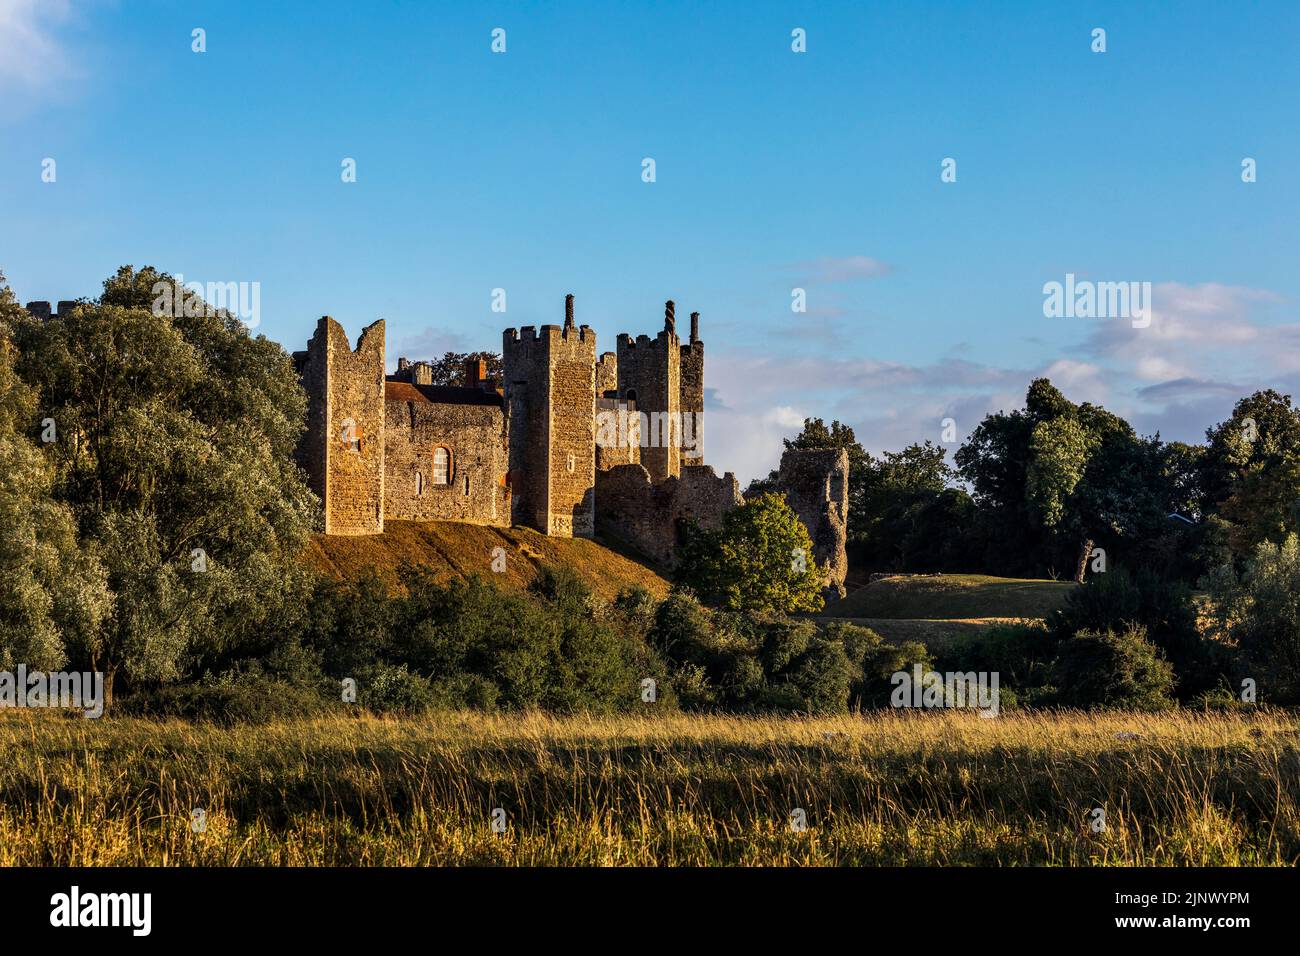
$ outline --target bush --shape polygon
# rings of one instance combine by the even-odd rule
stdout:
[[[377,663],[360,671],[355,677],[357,690],[356,704],[378,714],[393,714],[412,715],[421,713],[433,707],[436,698],[427,680],[408,671],[406,665],[396,665]]]
[[[893,687],[892,676],[900,671],[911,671],[917,663],[926,671],[932,668],[933,662],[927,648],[918,642],[906,642],[897,645],[888,643],[876,632],[868,628],[840,621],[832,621],[823,628],[825,638],[840,645],[851,670],[851,677],[847,692],[847,705],[854,709],[889,707]]]
[[[1110,707],[1143,710],[1160,710],[1173,705],[1174,670],[1148,640],[1142,627],[1130,627],[1122,631],[1081,631],[1061,644],[1055,667],[1055,682],[1058,688],[1057,702],[1067,706],[1085,708]]]
[[[1217,629],[1221,637],[1238,645],[1242,655],[1237,676],[1255,677],[1261,693],[1272,703],[1300,703],[1300,544],[1292,533],[1279,545],[1265,541],[1257,546],[1242,575],[1238,577],[1229,566],[1223,566],[1207,580]]]
[[[124,715],[160,719],[171,718],[209,722],[225,726],[247,723],[257,724],[280,720],[293,720],[341,707],[341,691],[338,700],[332,703],[321,691],[270,680],[260,681],[245,680],[231,683],[197,683],[168,685],[135,692],[118,700],[117,706]]]
[[[1080,631],[1120,631],[1130,628],[1143,628],[1147,640],[1158,648],[1173,667],[1178,697],[1188,701],[1223,681],[1229,671],[1230,663],[1223,647],[1205,638],[1198,625],[1197,614],[1190,589],[1183,583],[1162,579],[1150,571],[1141,570],[1135,576],[1122,567],[1093,577],[1083,586],[1072,591],[1064,607],[1051,617],[1050,626],[1056,638],[1062,640]]]

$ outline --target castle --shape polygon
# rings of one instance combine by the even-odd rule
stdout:
[[[454,521],[501,527],[524,524],[549,535],[611,538],[623,542],[660,564],[672,566],[688,522],[716,530],[726,512],[744,502],[732,472],[719,477],[704,461],[704,345],[699,336],[699,313],[691,313],[688,341],[678,337],[673,301],[666,302],[663,328],[655,338],[619,334],[615,352],[598,353],[593,329],[574,324],[574,296],[568,295],[563,324],[504,330],[501,381],[488,379],[483,361],[468,362],[462,386],[434,385],[432,365],[399,358],[395,374],[386,374],[385,325],[382,319],[363,329],[354,349],[340,323],[322,316],[306,349],[292,355],[308,400],[307,422],[296,456],[323,506],[326,535],[382,534],[386,519]],[[845,571],[848,456],[842,451],[785,451],[777,483],[813,540],[813,555],[829,590],[842,594]],[[31,302],[27,311],[48,320],[52,314],[48,302]]]

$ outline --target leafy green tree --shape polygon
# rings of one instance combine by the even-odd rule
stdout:
[[[812,557],[812,545],[807,531],[782,496],[764,493],[725,514],[720,530],[695,529],[688,537],[677,572],[677,579],[695,590],[704,599],[730,610],[785,612],[818,611],[823,607],[822,576]]]
[[[53,498],[54,471],[31,434],[47,432],[36,412],[36,397],[14,372],[15,353],[7,333],[24,315],[0,274],[0,669],[12,671],[21,663],[33,669],[54,670],[67,663],[69,648],[96,641],[110,608],[104,570],[93,550],[79,545],[72,510]]]
[[[1140,439],[1128,423],[1102,408],[1086,403],[1076,406],[1045,379],[1035,380],[1029,388],[1025,410],[991,415],[982,422],[956,456],[962,476],[970,483],[978,506],[990,517],[988,524],[999,528],[1004,545],[1019,554],[1025,567],[1052,568],[1061,555],[1069,555],[1074,578],[1082,582],[1094,545],[1100,540],[1108,546],[1136,549],[1145,541],[1163,533],[1175,491],[1168,478],[1159,438]]]
[[[231,648],[297,613],[308,578],[299,558],[318,508],[291,456],[304,423],[305,399],[287,353],[261,335],[254,338],[234,316],[213,310],[162,272],[124,267],[105,283],[102,297],[45,322],[23,314],[12,323],[21,379],[39,395],[40,415],[56,422],[59,438],[46,452],[55,470],[54,493],[75,515],[79,538],[105,565],[113,609],[102,627],[73,654],[78,663],[104,672],[109,697],[119,672],[132,681],[166,681],[180,677],[188,661]],[[164,290],[174,308],[160,308]]]
[[[1300,701],[1300,545],[1295,534],[1288,534],[1280,545],[1269,541],[1260,541],[1240,576],[1228,564],[1221,567],[1205,581],[1211,596],[1215,632],[1220,639],[1238,646],[1243,656],[1243,675],[1254,678],[1262,692],[1275,702],[1292,703]]]
[[[465,371],[466,363],[471,360],[482,360],[485,364],[486,378],[500,382],[503,376],[503,367],[501,355],[493,352],[481,351],[462,353],[448,351],[439,359],[432,362],[432,383],[436,385],[453,386],[463,386],[467,385]]]

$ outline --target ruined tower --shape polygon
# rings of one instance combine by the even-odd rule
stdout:
[[[680,474],[681,464],[680,406],[681,400],[681,354],[683,350],[675,326],[674,304],[670,299],[665,305],[665,326],[654,340],[642,334],[634,340],[625,332],[617,338],[617,374],[619,399],[635,403],[636,411],[643,413],[640,461],[649,474],[652,482],[658,482]]]
[[[384,529],[385,417],[385,326],[382,319],[362,331],[354,351],[342,326],[329,316],[321,318],[306,351],[293,356],[308,397],[307,429],[300,442],[297,459],[310,477],[310,486],[324,504],[324,532],[333,535],[380,534]]]
[[[503,338],[503,361],[506,397],[509,408],[509,471],[512,490],[512,516],[515,524],[527,524],[550,535],[590,537],[594,534],[596,335],[588,326],[574,327],[573,295],[567,295],[565,324],[505,330]]]
[[[699,312],[692,312],[690,318],[690,340],[680,346],[680,394],[679,401],[684,433],[690,430],[690,435],[683,434],[682,466],[704,465],[703,421],[704,401],[704,345],[699,336]]]
[[[813,546],[813,560],[822,573],[827,596],[843,597],[848,564],[846,552],[849,466],[847,452],[842,449],[787,449],[782,455],[778,476],[778,489],[784,493],[788,504],[808,530]]]

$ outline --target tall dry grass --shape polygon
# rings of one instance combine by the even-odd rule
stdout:
[[[1295,864],[1300,857],[1300,722],[1291,714],[1009,714],[992,720],[953,712],[811,719],[666,716],[659,718],[452,714],[405,720],[347,717],[234,728],[109,718],[90,722],[46,713],[10,712],[0,715],[0,865],[896,865],[900,864],[1229,865]],[[507,833],[493,834],[490,813],[499,806],[507,813]],[[195,834],[189,822],[195,806],[207,811],[207,831]],[[797,807],[806,812],[807,831],[792,832],[789,814]],[[1106,830],[1091,831],[1089,810],[1105,808]]]

